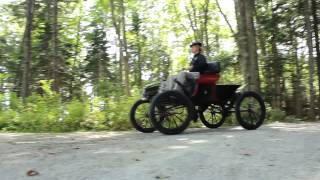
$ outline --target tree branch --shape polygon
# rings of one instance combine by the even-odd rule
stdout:
[[[230,30],[232,33],[235,38],[235,36],[236,34],[231,25],[225,13],[223,12],[218,0],[215,0],[216,3],[219,10],[219,11],[228,25],[230,29]]]

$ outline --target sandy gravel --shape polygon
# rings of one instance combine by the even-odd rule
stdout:
[[[190,129],[180,135],[166,136],[159,133],[145,134],[134,132],[115,132],[83,133],[53,134],[0,134],[0,180],[39,179],[76,180],[89,179],[118,180],[152,180],[159,179],[182,180],[263,180],[281,180],[285,179],[296,180],[320,180],[320,122],[318,123],[303,123],[295,124],[277,123],[266,125],[255,131],[248,131],[238,127],[227,127],[215,130],[204,129]],[[27,176],[27,172],[31,170],[30,174],[38,172],[40,174],[33,176]]]

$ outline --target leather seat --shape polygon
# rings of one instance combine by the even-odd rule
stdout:
[[[220,62],[211,62],[207,64],[207,67],[203,74],[215,74],[220,73]]]

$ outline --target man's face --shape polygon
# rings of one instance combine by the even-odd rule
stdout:
[[[191,47],[191,51],[194,55],[195,54],[199,53],[200,49],[200,46],[199,45],[195,45]]]

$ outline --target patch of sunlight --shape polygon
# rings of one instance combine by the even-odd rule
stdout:
[[[19,142],[14,142],[17,144],[31,144],[40,143],[40,141],[23,141]]]
[[[231,128],[233,130],[242,130],[244,129],[240,126],[235,127]]]
[[[189,148],[189,146],[169,146],[168,149],[185,149]]]
[[[195,144],[206,143],[209,141],[207,140],[190,140],[190,141],[186,143],[191,144]]]
[[[223,137],[230,138],[234,138],[234,136],[232,135],[223,135]]]
[[[320,125],[316,123],[305,123],[301,124],[285,123],[275,123],[267,126],[270,127],[268,128],[274,129],[286,131],[291,132],[319,132],[320,130]]]
[[[270,127],[273,129],[281,129],[290,130],[288,131],[293,130],[304,130],[308,128],[304,127],[293,127],[279,126]]]
[[[10,155],[14,157],[19,156],[28,156],[34,154],[30,152],[22,152],[20,153],[12,154]]]
[[[106,150],[102,150],[94,152],[96,154],[128,154],[133,152],[134,151],[128,150],[115,150],[117,151],[108,149]]]
[[[0,136],[7,137],[17,137],[22,136],[22,132],[21,134],[11,133],[1,133]]]
[[[126,133],[118,132],[103,132],[99,133],[85,132],[79,132],[75,133],[76,136],[80,135],[82,137],[80,138],[95,139],[104,138],[115,137],[124,135]]]
[[[190,139],[188,138],[179,138],[176,140],[181,141],[186,141]]]
[[[56,138],[66,138],[64,139],[69,138],[70,138],[70,137],[63,135],[55,135]]]
[[[97,139],[102,138],[113,137],[123,135],[119,133],[109,133],[111,134],[107,133],[109,134],[105,134],[101,135],[103,134],[99,135],[90,135],[86,138],[91,139]]]

